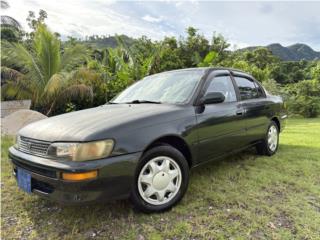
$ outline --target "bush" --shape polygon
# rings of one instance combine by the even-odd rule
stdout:
[[[262,83],[263,86],[268,92],[269,93],[273,95],[282,95],[281,87],[280,86],[276,81],[272,79],[269,79],[263,82]]]
[[[307,118],[316,117],[320,114],[320,80],[305,80],[298,83],[291,85],[287,85],[285,91],[288,96],[287,104],[289,113],[293,114],[297,114]]]

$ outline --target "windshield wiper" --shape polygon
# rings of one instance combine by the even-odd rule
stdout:
[[[134,100],[130,102],[125,102],[128,104],[135,104],[146,103],[157,104],[161,104],[161,102],[160,101],[156,101],[142,100]]]

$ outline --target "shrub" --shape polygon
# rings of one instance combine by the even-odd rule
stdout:
[[[298,83],[291,85],[287,85],[285,91],[289,95],[287,103],[289,113],[294,114],[298,114],[308,118],[313,117],[317,117],[320,113],[320,80],[305,80]]]

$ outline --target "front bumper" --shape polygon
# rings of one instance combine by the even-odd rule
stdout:
[[[62,162],[26,154],[17,150],[13,146],[9,150],[9,157],[13,165],[13,172],[15,176],[18,167],[27,170],[31,175],[31,188],[32,192],[45,198],[65,204],[69,204],[84,203],[96,201],[105,201],[115,199],[125,198],[129,196],[133,181],[137,163],[142,153],[140,152],[112,157],[93,161],[79,162]],[[92,180],[78,181],[66,181],[61,178],[63,172],[73,173],[90,171],[91,170],[98,170],[98,177]]]

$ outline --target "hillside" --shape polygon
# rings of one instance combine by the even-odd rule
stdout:
[[[290,46],[285,47],[278,43],[274,43],[266,46],[251,46],[246,48],[240,49],[240,51],[247,50],[251,51],[259,47],[265,47],[269,49],[273,54],[277,56],[281,59],[285,61],[299,61],[304,59],[307,60],[315,60],[320,59],[320,52],[315,51],[309,46],[305,44],[298,43]],[[110,47],[113,48],[117,46],[117,40],[115,36],[102,37],[96,36],[91,36],[88,40],[82,41],[86,44],[94,48],[101,49]],[[136,40],[126,35],[119,35],[129,47]]]
[[[299,61],[304,59],[307,60],[315,60],[320,59],[320,52],[314,51],[312,48],[305,44],[301,44],[299,43],[286,47],[285,47],[278,43],[274,43],[266,46],[265,47],[269,49],[273,54],[277,56],[281,59],[285,61]],[[264,47],[262,46],[256,46],[252,47],[248,47],[240,50],[248,50],[250,51],[255,49],[259,47]]]

